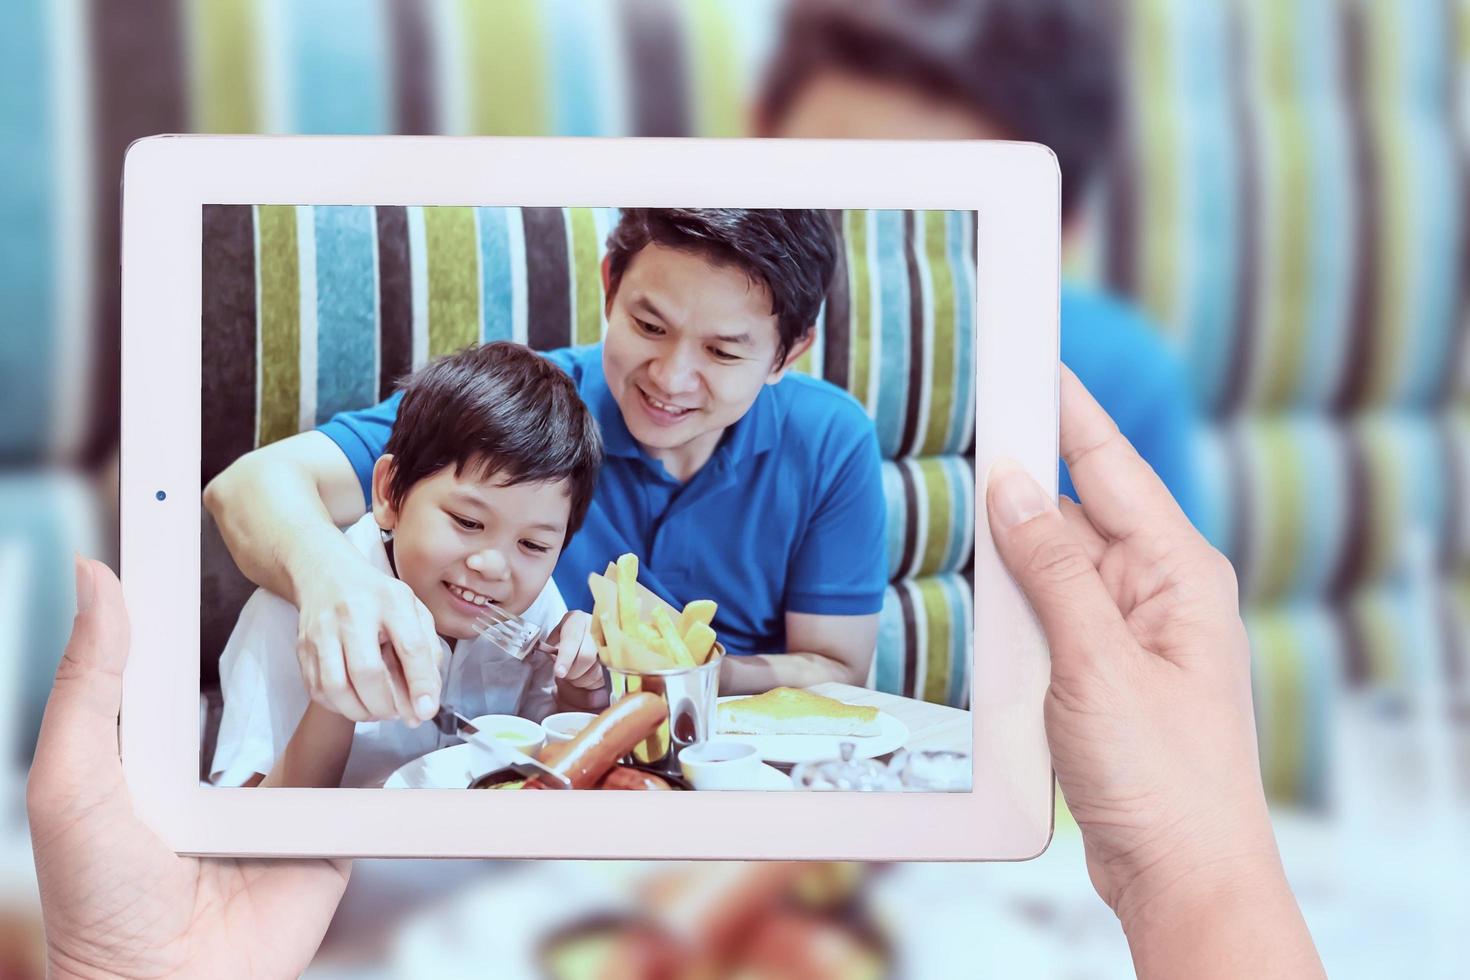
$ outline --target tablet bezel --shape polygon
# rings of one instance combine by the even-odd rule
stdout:
[[[122,763],[136,810],[170,847],[181,853],[223,855],[743,859],[986,860],[1031,858],[1045,849],[1053,827],[1053,783],[1041,712],[1050,671],[1044,641],[1024,600],[999,562],[984,515],[984,476],[998,457],[1017,459],[1050,493],[1056,490],[1060,174],[1053,153],[1037,144],[993,142],[159,136],[135,142],[126,155],[123,186],[121,516],[122,581],[133,627],[121,722]],[[232,789],[199,783],[201,231],[204,204],[305,204],[755,207],[961,209],[977,211],[976,556],[973,690],[975,790],[966,794],[647,793],[493,794],[446,790]]]

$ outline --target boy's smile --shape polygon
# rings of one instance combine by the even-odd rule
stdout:
[[[438,634],[464,640],[476,635],[475,622],[492,602],[520,616],[533,604],[550,577],[563,546],[570,513],[568,482],[508,484],[469,465],[458,475],[450,465],[413,485],[400,508],[392,509],[383,490],[391,472],[392,456],[381,456],[374,470],[374,512],[380,526],[393,531],[393,558],[398,577],[409,586],[433,616]]]

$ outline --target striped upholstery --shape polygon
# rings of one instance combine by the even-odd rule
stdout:
[[[882,471],[887,504],[888,574],[893,580],[946,573],[963,573],[973,567],[976,493],[973,457],[937,456],[885,462]]]
[[[1446,670],[1457,661],[1426,614],[1425,581],[1434,579],[1412,542],[1429,541],[1446,573],[1469,573],[1470,532],[1463,517],[1470,429],[1463,411],[1440,412],[1461,359],[1466,309],[1463,109],[1467,7],[1459,2],[1380,3],[1375,0],[1243,0],[1220,4],[1129,0],[1124,21],[1130,82],[1124,150],[1098,210],[1103,226],[1086,267],[1136,299],[1182,342],[1200,401],[1214,418],[1198,452],[1205,484],[1204,531],[1237,565],[1253,644],[1263,768],[1273,797],[1321,803],[1329,795],[1330,767],[1323,739],[1332,700],[1345,684],[1398,685],[1411,669]],[[1438,587],[1447,624],[1456,622],[1458,588]]]
[[[770,42],[781,0],[456,0],[431,4],[390,0],[134,0],[128,4],[7,0],[0,9],[0,153],[7,177],[0,184],[0,297],[8,314],[0,323],[0,390],[8,401],[0,417],[0,458],[96,462],[117,447],[119,176],[123,154],[132,140],[152,134],[181,132],[661,136],[738,134],[745,104]]]
[[[5,605],[19,613],[0,627],[0,662],[0,676],[10,683],[0,683],[0,723],[10,728],[0,736],[0,743],[18,752],[16,759],[0,759],[0,768],[28,767],[46,699],[70,631],[75,607],[73,553],[95,556],[115,564],[96,487],[74,474],[54,470],[29,473],[0,473],[0,551],[15,579],[6,579],[0,587],[6,594]]]
[[[1199,401],[1213,420],[1198,449],[1206,484],[1203,530],[1237,562],[1251,615],[1268,617],[1275,650],[1302,651],[1322,613],[1346,624],[1351,598],[1391,579],[1406,529],[1419,526],[1443,543],[1444,596],[1457,596],[1470,567],[1465,408],[1466,401],[1464,148],[1470,141],[1463,94],[1470,51],[1470,6],[1462,0],[1230,0],[1123,0],[1129,109],[1123,147],[1074,268],[1138,300],[1182,344]],[[148,133],[193,131],[712,135],[736,133],[783,0],[520,0],[436,3],[237,0],[95,4],[14,0],[0,8],[0,153],[0,295],[7,313],[0,353],[0,455],[7,459],[98,460],[116,446],[117,228],[117,168],[128,141]],[[889,461],[963,453],[966,444],[940,412],[873,373],[921,264],[934,253],[928,221],[911,264],[889,215],[845,215],[848,342],[812,352],[806,367],[851,389],[878,418]],[[445,335],[379,330],[373,360],[327,381],[289,365],[274,319],[265,437],[272,438],[388,383]],[[925,579],[951,558],[934,559],[935,506],[917,482],[900,509],[915,543],[889,549]],[[350,362],[350,336],[333,333],[369,293],[319,289],[316,349]],[[253,290],[220,301],[235,316],[236,376],[220,365],[221,384],[255,379]],[[310,233],[361,261],[362,218],[313,216]],[[206,447],[205,472],[258,437],[255,405],[222,425],[228,448]],[[480,308],[493,336],[538,323],[516,294]],[[392,324],[417,323],[407,290],[389,289],[379,315]],[[441,321],[469,300],[462,270],[434,307]],[[373,233],[406,242],[407,214],[376,215]],[[465,223],[435,229],[434,248],[460,249]],[[943,282],[917,277],[941,329]],[[408,249],[379,259],[412,281]],[[1279,733],[1297,730],[1267,723],[1261,751],[1269,760]],[[1288,797],[1312,780],[1273,780]],[[583,337],[569,313],[560,335]],[[876,278],[861,259],[885,256]],[[568,277],[567,310],[586,308],[572,291]]]
[[[206,482],[242,454],[384,397],[401,377],[430,360],[474,342],[509,338],[542,349],[597,342],[605,331],[600,263],[617,209],[565,208],[285,206],[212,205],[204,209],[205,424],[203,478]],[[816,342],[795,368],[844,386],[866,406],[878,427],[888,508],[889,591],[873,681],[881,687],[957,705],[967,700],[971,637],[972,587],[975,512],[974,437],[974,216],[963,212],[851,212],[831,216],[841,231],[842,261],[819,319]],[[205,528],[205,653],[218,650],[247,591],[212,528]],[[205,656],[204,673],[212,676],[213,656]]]
[[[1264,784],[1273,798],[1323,805],[1328,802],[1328,764],[1333,722],[1334,695],[1342,686],[1341,674],[1345,641],[1341,619],[1317,604],[1283,605],[1248,610],[1245,618],[1252,645],[1252,680]]]
[[[887,591],[880,620],[879,655],[874,662],[870,686],[885,691],[938,703],[968,708],[973,667],[971,652],[973,637],[973,583],[969,578],[952,572],[933,576],[898,580]]]
[[[1378,4],[1368,0],[1241,0],[1231,5],[1132,0],[1126,20],[1132,88],[1129,139],[1107,209],[1107,275],[1183,339],[1203,405],[1218,411],[1399,405],[1422,406],[1442,392],[1464,300],[1457,263],[1462,192],[1453,116],[1458,10],[1448,2]]]

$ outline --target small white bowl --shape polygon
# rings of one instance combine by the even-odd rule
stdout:
[[[597,716],[591,712],[569,711],[550,715],[540,723],[545,732],[547,741],[552,744],[569,741],[589,725]]]
[[[505,714],[491,714],[472,718],[471,722],[478,732],[494,738],[527,754],[534,754],[546,743],[546,733],[542,726],[533,721],[513,715]]]
[[[678,759],[683,775],[698,790],[752,790],[760,788],[765,767],[757,748],[747,743],[732,741],[709,741],[685,747],[679,754]]]

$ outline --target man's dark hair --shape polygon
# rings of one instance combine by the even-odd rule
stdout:
[[[770,128],[784,116],[801,90],[820,70],[831,69],[902,85],[964,106],[1011,138],[1044,143],[1057,155],[1062,176],[1062,216],[1068,218],[1110,153],[1119,111],[1119,60],[1114,0],[793,0],[758,99],[758,114]]]
[[[830,220],[823,211],[794,209],[652,209],[624,208],[619,222],[609,236],[606,253],[609,264],[607,302],[610,307],[626,268],[634,255],[651,243],[700,254],[715,264],[733,266],[743,271],[752,282],[765,288],[771,294],[772,313],[778,320],[778,364],[814,325],[836,264],[836,239]]]
[[[497,342],[472,346],[432,362],[410,375],[402,385],[403,396],[385,451],[395,458],[388,490],[389,503],[400,508],[413,485],[452,465],[459,476],[472,467],[485,477],[493,475],[511,485],[568,480],[571,502],[566,541],[580,528],[591,502],[604,452],[598,427],[567,373],[521,344]]]

